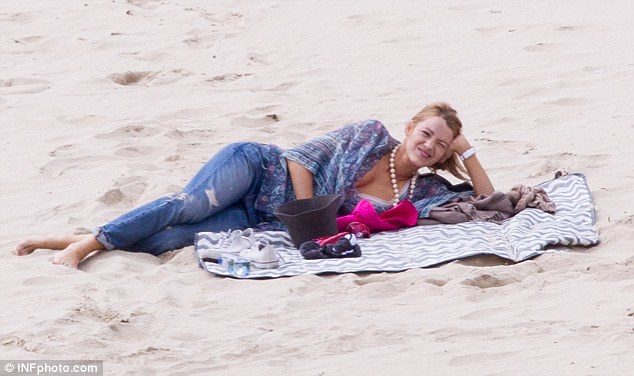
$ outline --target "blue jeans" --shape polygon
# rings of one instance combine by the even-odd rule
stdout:
[[[206,231],[215,232],[242,229],[255,226],[262,221],[262,215],[254,207],[268,162],[265,150],[258,143],[235,143],[224,148],[202,167],[181,193],[163,197],[133,210],[93,231],[97,239],[108,250],[117,249],[135,252],[143,252],[158,255],[167,251],[194,245],[195,233]]]

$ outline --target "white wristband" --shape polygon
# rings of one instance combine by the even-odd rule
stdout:
[[[472,146],[468,149],[462,154],[459,157],[461,161],[464,161],[477,153],[475,147]]]

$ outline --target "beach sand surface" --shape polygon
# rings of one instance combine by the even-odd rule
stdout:
[[[70,2],[25,0],[0,2],[0,360],[103,360],[105,375],[396,375],[631,375],[634,363],[634,34],[632,1],[367,1],[187,1],[127,0]],[[221,146],[237,141],[271,142],[287,148],[353,121],[379,118],[400,139],[405,124],[425,103],[449,101],[459,111],[469,138],[499,191],[519,184],[532,185],[551,179],[559,169],[586,174],[595,202],[601,244],[591,248],[563,248],[518,264],[482,257],[397,273],[370,273],[295,277],[269,280],[238,280],[213,276],[198,267],[192,246],[157,257],[118,251],[104,252],[88,259],[76,270],[52,264],[53,251],[41,250],[20,258],[12,253],[21,240],[38,235],[85,233],[135,206],[180,189]]]

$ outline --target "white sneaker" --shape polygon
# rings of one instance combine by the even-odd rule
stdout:
[[[280,258],[277,253],[271,245],[264,243],[266,242],[256,241],[250,249],[245,250],[240,253],[240,256],[245,258],[250,261],[252,266],[259,269],[273,269],[278,267]]]
[[[216,249],[218,245],[220,241],[223,237],[227,236],[227,233],[223,232],[218,233],[212,232],[201,232],[196,234],[195,244],[197,253],[201,259],[211,259],[216,260]]]
[[[197,247],[203,249],[207,249],[217,247],[220,241],[224,238],[228,236],[228,232],[200,232],[196,234],[196,243]]]
[[[255,241],[252,228],[248,228],[243,230],[230,231],[226,233],[222,232],[217,234],[204,236],[198,240],[198,247],[202,249],[199,252],[200,257],[214,260],[218,260],[221,254],[225,253],[235,255],[239,255],[241,251],[251,248]]]

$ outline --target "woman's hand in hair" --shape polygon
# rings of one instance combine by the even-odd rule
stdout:
[[[465,136],[461,133],[456,137],[454,139],[447,149],[444,157],[443,162],[445,161],[454,155],[460,156],[467,150],[472,146]]]

